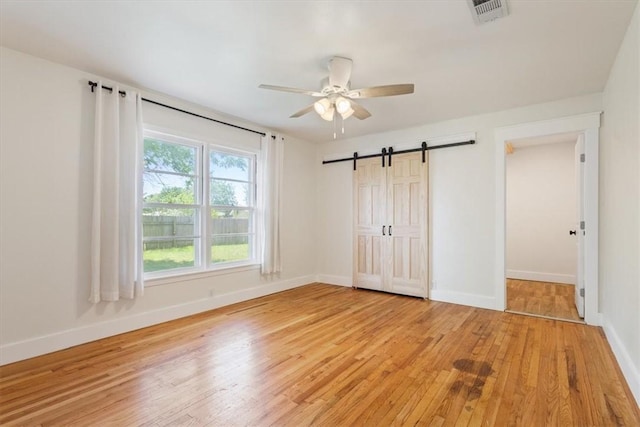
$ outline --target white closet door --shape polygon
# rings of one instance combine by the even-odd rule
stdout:
[[[414,296],[427,297],[427,269],[428,263],[427,240],[427,163],[422,162],[422,153],[418,152],[392,156],[392,166],[387,168],[387,186],[386,221],[390,228],[388,232],[388,254],[384,271],[388,271],[383,290],[395,293]]]
[[[386,168],[381,167],[381,158],[358,160],[353,182],[354,206],[354,271],[353,283],[355,287],[379,290],[383,290],[383,272],[382,261],[385,257],[382,230],[384,224],[386,233],[386,224],[384,220],[384,212],[386,188]]]

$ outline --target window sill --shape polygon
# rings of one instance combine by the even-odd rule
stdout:
[[[144,282],[145,287],[149,287],[182,282],[230,274],[253,270],[260,270],[260,264],[244,264],[242,265],[229,266],[211,270],[182,273],[168,274],[161,277],[156,277],[145,279]]]

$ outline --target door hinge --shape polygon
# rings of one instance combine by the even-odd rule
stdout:
[[[580,297],[584,297],[585,295],[585,288],[581,288],[579,291],[579,293]]]
[[[585,230],[585,221],[580,221],[580,228],[581,230]]]
[[[580,162],[583,163],[585,162],[585,159],[586,157],[584,153],[580,154]]]

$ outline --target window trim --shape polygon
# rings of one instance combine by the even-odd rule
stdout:
[[[137,217],[142,230],[142,210],[146,208],[161,207],[189,208],[194,209],[199,228],[195,229],[199,233],[199,237],[185,236],[185,239],[194,239],[194,266],[147,272],[143,272],[145,283],[149,286],[207,277],[239,271],[251,270],[260,267],[259,255],[261,252],[259,246],[260,225],[258,203],[258,172],[261,168],[260,162],[261,158],[259,149],[237,148],[227,146],[216,140],[195,139],[144,124],[142,153],[144,153],[144,140],[149,138],[168,143],[196,148],[196,162],[193,175],[170,172],[165,172],[174,175],[194,177],[195,181],[194,187],[196,204],[166,204],[154,202],[146,203],[141,198]],[[251,200],[247,200],[248,206],[231,207],[249,212],[250,227],[248,233],[238,233],[248,237],[250,250],[249,259],[216,263],[211,261],[211,246],[214,235],[210,231],[211,209],[217,207],[229,207],[224,205],[210,205],[210,183],[211,179],[218,179],[249,184]],[[212,152],[248,157],[250,170],[249,181],[215,178],[210,175],[210,156]],[[136,254],[142,262],[144,237],[141,236],[140,254]],[[146,170],[143,163],[141,169],[143,174],[154,170]],[[145,161],[143,156],[139,162]],[[161,173],[165,171],[155,171]]]

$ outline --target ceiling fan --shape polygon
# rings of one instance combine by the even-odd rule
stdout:
[[[327,121],[333,121],[337,112],[344,121],[352,115],[359,119],[363,120],[371,116],[370,112],[353,100],[357,99],[390,96],[414,93],[414,84],[398,84],[355,89],[350,89],[350,80],[352,68],[352,59],[335,56],[328,62],[329,76],[321,81],[321,91],[315,91],[279,86],[260,84],[259,88],[307,95],[321,99],[291,115],[290,119],[300,117],[314,110],[323,119]]]

